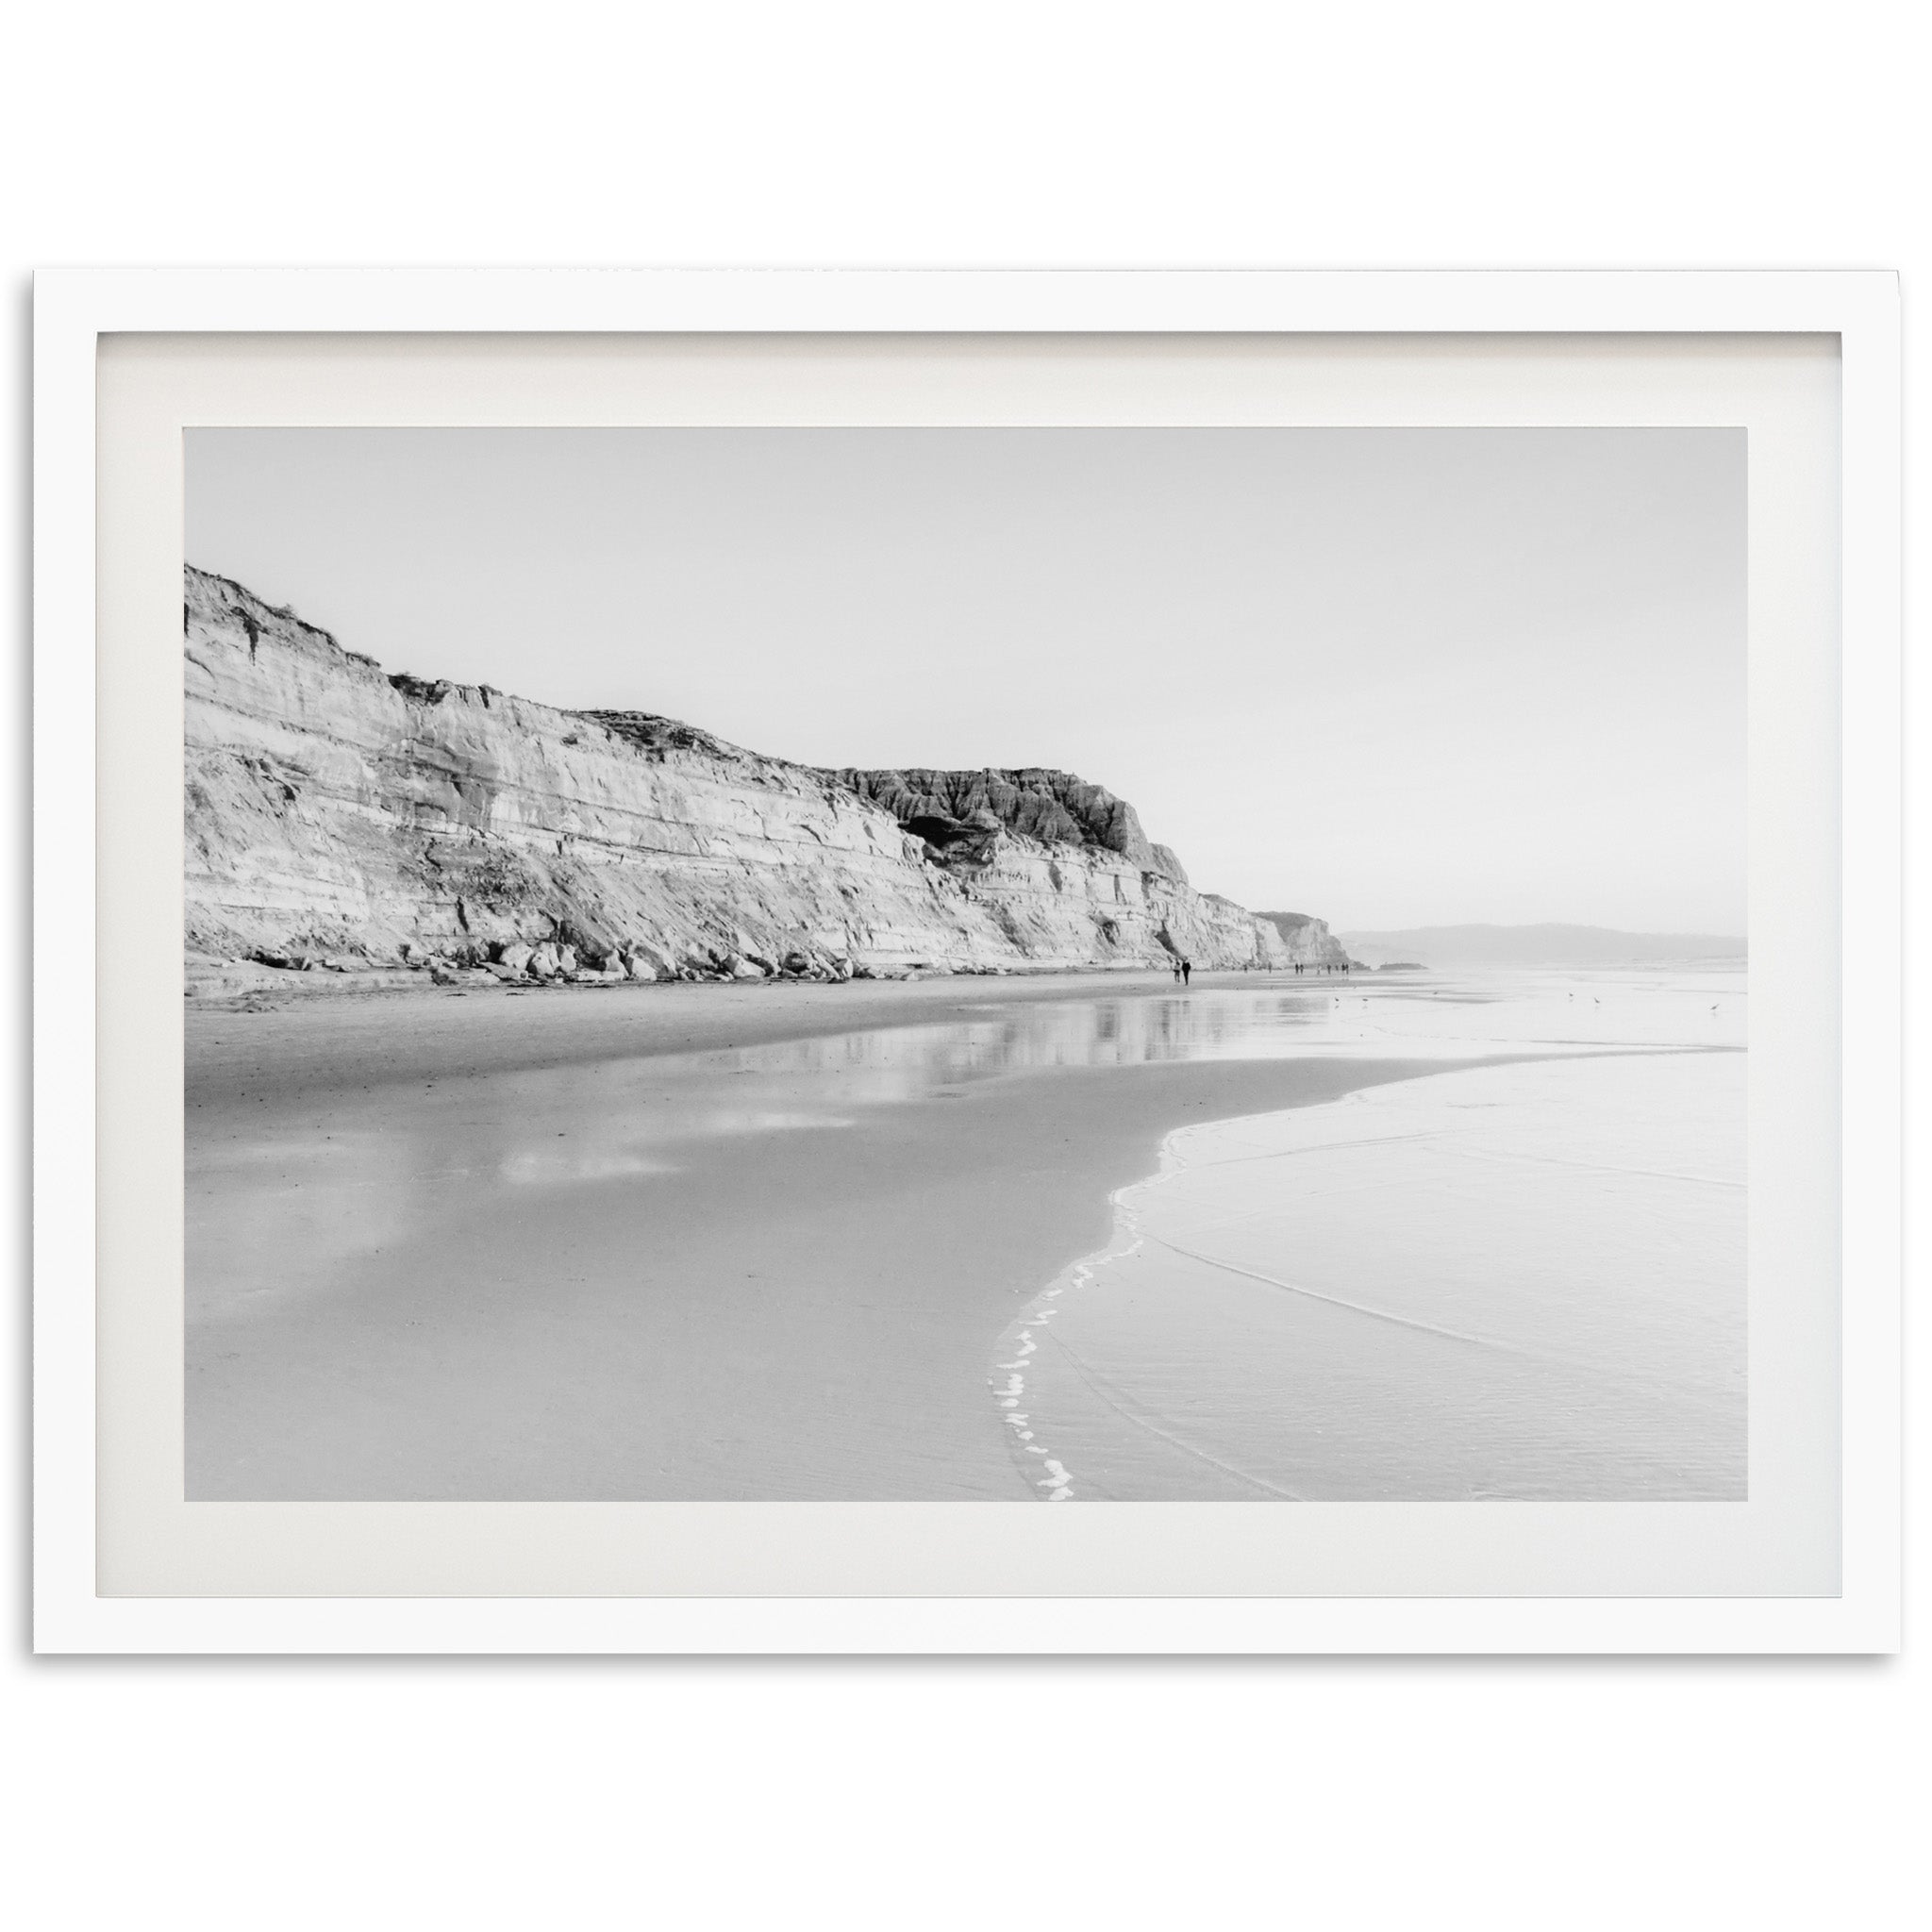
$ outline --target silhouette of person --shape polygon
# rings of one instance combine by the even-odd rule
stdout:
[[[1184,984],[1191,983],[1191,964],[1188,959],[1183,958],[1180,964],[1181,974]]]
[[[1182,969],[1180,961],[1176,958],[1173,969],[1174,983],[1179,984],[1182,980]]]

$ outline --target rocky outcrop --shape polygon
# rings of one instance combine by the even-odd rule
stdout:
[[[978,858],[999,832],[1015,833],[1038,841],[1117,854],[1143,871],[1156,872],[1185,886],[1187,877],[1174,853],[1147,840],[1133,807],[1104,789],[1064,772],[1037,768],[943,771],[921,768],[879,771],[845,768],[836,774],[839,780],[887,809],[941,858]]]
[[[1276,931],[1291,960],[1298,963],[1335,966],[1355,964],[1342,942],[1333,935],[1326,922],[1305,914],[1284,911],[1265,911],[1255,914],[1256,920],[1266,923]]]
[[[605,978],[819,976],[1158,964],[1183,954],[1200,967],[1286,964],[1298,942],[1229,901],[1193,891],[1174,855],[1150,842],[1127,803],[1062,772],[826,772],[760,757],[676,721],[639,712],[558,710],[483,687],[395,675],[233,582],[189,568],[185,580],[187,945],[201,959],[341,972],[420,971],[452,985],[467,976]]]

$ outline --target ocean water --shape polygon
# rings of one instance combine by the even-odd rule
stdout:
[[[1321,1023],[1300,1030],[1297,1051],[1357,1056],[1483,1050],[1550,1056],[1369,1087],[1332,1104],[1180,1129],[1166,1138],[1158,1173],[1115,1193],[1112,1239],[1047,1284],[1000,1339],[988,1382],[1019,1470],[1043,1499],[1722,1499],[1745,1495],[1745,999],[1741,974],[1543,974],[1451,981],[1422,978],[1334,998]]]

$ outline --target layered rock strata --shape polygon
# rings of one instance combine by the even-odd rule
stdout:
[[[758,756],[675,721],[645,713],[558,710],[483,687],[396,675],[239,585],[191,568],[186,573],[186,932],[191,959],[356,972],[420,969],[435,978],[811,977],[1158,965],[1184,954],[1201,968],[1287,964],[1301,942],[1231,902],[1192,890],[1174,855],[1148,841],[1130,805],[1060,772],[828,772]]]
[[[1185,886],[1188,876],[1172,849],[1149,842],[1131,804],[1068,773],[1039,768],[948,772],[929,769],[859,770],[845,768],[836,774],[840,780],[881,806],[941,857],[974,862],[987,857],[987,841],[1004,830],[1043,842],[1113,853]]]
[[[1351,958],[1342,942],[1332,933],[1326,921],[1305,914],[1284,911],[1261,911],[1253,916],[1274,927],[1295,962],[1336,967],[1360,964]]]

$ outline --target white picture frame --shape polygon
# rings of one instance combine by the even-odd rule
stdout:
[[[35,1642],[57,1652],[1875,1652],[1897,1647],[1900,1617],[1900,1163],[1899,349],[1896,279],[1886,274],[881,274],[503,271],[61,271],[36,286],[36,923]],[[1495,345],[1534,338],[1624,342],[1836,338],[1840,659],[1839,944],[1846,998],[1838,1038],[1841,1252],[1837,1447],[1837,1591],[1781,1594],[1096,1594],[534,1593],[520,1580],[492,1591],[452,1557],[448,1595],[424,1567],[383,1594],[102,1592],[101,1440],[116,1419],[101,1409],[96,1231],[127,1203],[99,1187],[97,1016],[111,1042],[116,975],[101,973],[96,832],[102,784],[162,781],[98,767],[97,603],[102,571],[100,370],[103,338],[191,338],[206,343],[384,337],[848,338],[943,340],[1289,338],[1300,342],[1439,340]],[[622,1506],[521,1505],[561,1512]]]

